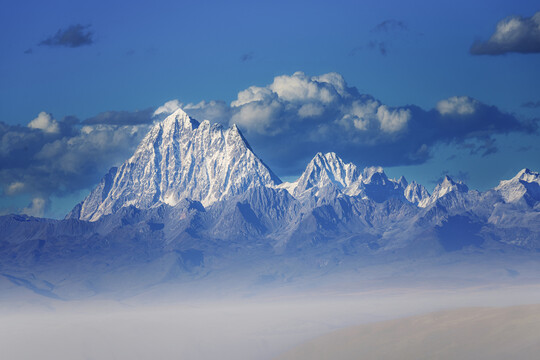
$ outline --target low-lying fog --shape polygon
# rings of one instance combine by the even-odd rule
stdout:
[[[540,285],[504,286],[433,290],[416,288],[376,290],[362,292],[308,293],[290,295],[258,296],[250,298],[204,301],[199,300],[183,301],[159,300],[140,297],[122,301],[98,300],[81,302],[75,301],[65,302],[36,297],[21,302],[10,299],[2,299],[0,317],[0,358],[13,360],[24,359],[84,360],[97,359],[187,359],[206,360],[271,359],[306,341],[341,328],[441,310],[475,306],[504,306],[540,303]]]

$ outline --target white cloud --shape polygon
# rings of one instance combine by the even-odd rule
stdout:
[[[258,101],[247,103],[238,108],[230,120],[230,124],[236,124],[249,131],[261,134],[275,135],[283,131],[287,125],[279,115],[282,109],[281,103],[274,101],[267,103],[263,103]]]
[[[540,53],[540,11],[529,18],[518,16],[511,16],[498,22],[495,31],[488,41],[482,42],[475,42],[471,47],[470,52],[475,55],[498,55],[511,52],[524,53]]]
[[[436,106],[436,110],[437,109],[441,115],[471,115],[475,113],[480,103],[476,100],[472,98],[465,96],[455,96],[444,100],[439,101]]]
[[[343,125],[352,122],[353,126],[358,130],[365,131],[369,129],[377,119],[377,111],[380,106],[379,102],[370,98],[354,101],[350,106],[343,109],[344,115],[340,122]]]
[[[20,192],[25,189],[25,185],[24,183],[19,181],[15,181],[8,185],[8,186],[5,191],[6,194],[8,195],[12,195],[16,194]]]
[[[514,116],[500,112],[496,107],[486,105],[466,96],[458,96],[440,101],[434,111],[426,111],[414,105],[391,107],[367,94],[360,94],[356,88],[349,87],[341,75],[332,73],[315,76],[309,76],[300,71],[290,75],[276,76],[268,86],[252,86],[239,92],[237,97],[229,106],[222,102],[203,102],[196,104],[189,104],[184,107],[187,113],[199,119],[206,119],[228,125],[237,124],[260,156],[279,173],[283,168],[302,167],[305,161],[319,151],[333,151],[366,164],[378,163],[382,165],[418,164],[429,158],[431,146],[440,141],[448,142],[481,137],[485,138],[493,134],[514,131],[533,131],[534,124],[521,124]],[[467,122],[458,122],[463,116],[467,116]]]
[[[38,116],[34,119],[28,123],[28,127],[34,129],[39,129],[45,132],[45,133],[49,133],[56,134],[60,132],[60,128],[58,122],[53,118],[51,114],[44,112],[40,112]]]
[[[251,86],[249,88],[239,92],[236,100],[231,103],[231,107],[240,107],[248,103],[262,101],[275,99],[276,95],[272,91],[271,89],[264,87]]]
[[[309,117],[313,117],[321,115],[324,111],[324,107],[318,104],[310,103],[301,106],[298,111],[298,115],[303,118]]]
[[[21,210],[21,213],[32,216],[41,217],[42,217],[45,211],[49,204],[48,200],[42,197],[36,197],[34,198],[33,198],[30,204],[26,207]]]
[[[377,113],[377,117],[380,123],[381,130],[388,133],[393,133],[401,130],[406,127],[407,123],[411,118],[411,114],[410,110],[406,109],[389,109],[387,106],[383,105],[378,108]]]
[[[480,138],[484,144],[491,135],[516,131],[525,132],[536,131],[536,123],[522,123],[512,115],[503,113],[493,106],[488,106],[466,96],[454,97],[440,101],[434,110],[426,111],[416,106],[390,107],[369,95],[361,94],[353,87],[348,87],[341,74],[332,73],[310,77],[301,72],[290,75],[279,76],[266,86],[248,88],[238,93],[238,98],[229,105],[222,101],[204,101],[183,106],[186,112],[198,120],[208,120],[230,125],[236,122],[258,155],[280,175],[297,174],[315,153],[333,151],[352,161],[366,165],[379,164],[384,166],[418,164],[429,158],[431,147],[438,142],[457,142]],[[0,185],[6,196],[23,193],[35,199],[46,199],[51,196],[63,196],[94,186],[111,166],[116,166],[129,158],[151,125],[128,112],[113,114],[115,121],[110,121],[110,117],[101,121],[72,122],[63,120],[58,122],[46,113],[42,113],[26,127],[0,123]],[[154,121],[182,106],[180,100],[171,100],[156,110]],[[35,213],[40,207],[40,201],[26,208]],[[459,121],[465,114],[467,121]],[[151,117],[151,110],[144,116]]]
[[[176,99],[167,102],[163,105],[159,107],[154,111],[153,116],[163,115],[167,115],[171,114],[175,111],[182,107],[182,104]]]
[[[290,102],[305,101],[318,101],[324,104],[327,104],[337,99],[337,92],[332,82],[337,80],[330,76],[322,77],[308,77],[302,72],[295,72],[292,76],[284,75],[276,77],[273,82],[268,88],[277,94],[280,99]]]

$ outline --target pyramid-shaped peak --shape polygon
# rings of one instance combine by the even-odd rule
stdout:
[[[139,145],[133,156],[120,166],[114,176],[110,176],[104,185],[95,189],[82,203],[78,218],[92,221],[130,205],[144,209],[164,203],[173,206],[186,199],[200,202],[206,206],[242,193],[252,188],[262,186],[275,186],[282,181],[255,155],[235,125],[225,130],[221,124],[213,124],[208,121],[198,122],[190,117],[182,110],[178,109],[161,122],[156,123]]]
[[[340,189],[348,186],[355,181],[360,176],[356,166],[351,163],[344,163],[342,159],[333,152],[325,153],[318,152],[309,163],[304,172],[297,182],[296,195],[312,187],[321,188],[329,186],[333,186]]]
[[[405,177],[406,176],[402,176],[398,179],[398,183],[404,188],[406,188],[409,184]],[[414,180],[413,183],[415,183]]]
[[[461,181],[454,181],[449,175],[445,175],[444,180],[435,187],[433,195],[438,197],[442,197],[443,195],[452,191],[464,192],[468,192],[469,190],[466,184]]]
[[[449,175],[445,175],[445,176],[442,182],[441,181],[441,185],[455,185],[456,183]]]
[[[164,127],[172,127],[178,124],[181,128],[192,130],[197,128],[200,124],[198,121],[192,118],[185,112],[180,108],[179,108],[164,119],[160,124]]]

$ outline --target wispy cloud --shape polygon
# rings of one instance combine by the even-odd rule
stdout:
[[[109,111],[103,112],[91,118],[89,118],[83,121],[83,125],[134,125],[149,124],[153,122],[152,115],[155,109],[149,108],[144,110],[130,111]]]
[[[474,42],[470,49],[470,53],[474,55],[499,55],[509,53],[540,53],[540,12],[538,12],[531,17],[511,16],[498,22],[494,33],[488,41],[478,41]]]
[[[525,108],[529,108],[533,109],[536,108],[540,108],[540,100],[538,101],[529,101],[522,104],[521,106]]]
[[[376,25],[371,31],[373,33],[378,33],[383,32],[387,33],[393,31],[403,31],[408,30],[408,27],[405,22],[399,20],[393,19],[387,19]]]
[[[251,61],[254,57],[254,53],[253,52],[249,52],[241,55],[240,60],[243,62]]]
[[[56,47],[60,46],[73,48],[82,46],[86,45],[90,45],[94,43],[93,36],[93,32],[89,30],[90,25],[85,26],[80,24],[76,24],[68,27],[68,28],[58,30],[56,34],[47,38],[39,43],[38,45]]]
[[[368,43],[368,47],[369,49],[378,51],[381,55],[386,56],[387,54],[387,48],[388,46],[386,42],[380,41],[371,41]]]
[[[383,56],[387,56],[389,45],[396,36],[400,33],[409,29],[406,23],[400,20],[392,19],[388,19],[379,23],[374,27],[370,31],[372,39],[365,44],[365,49],[375,51]],[[354,56],[364,48],[364,46],[357,46],[349,52],[349,56]]]

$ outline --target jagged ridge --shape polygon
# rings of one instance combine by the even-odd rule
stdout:
[[[113,213],[123,207],[132,205],[138,208],[145,209],[164,203],[173,206],[185,198],[201,202],[205,206],[244,192],[253,187],[278,185],[281,181],[253,152],[236,126],[226,129],[218,124],[212,124],[208,121],[198,122],[179,109],[164,120],[155,124],[136,150],[133,156],[117,169],[113,168],[83,202],[67,216],[94,221],[104,215]]]

